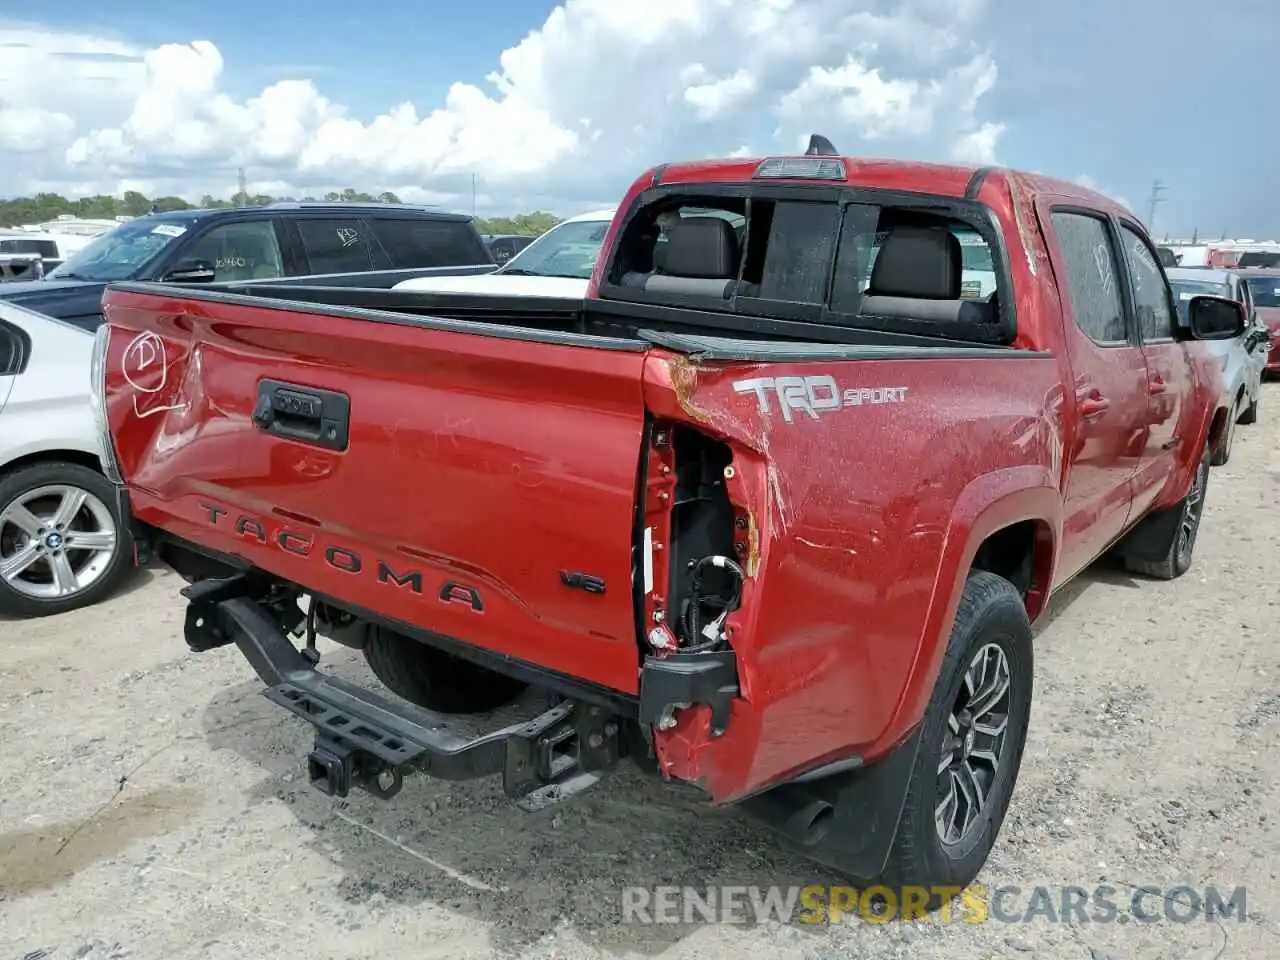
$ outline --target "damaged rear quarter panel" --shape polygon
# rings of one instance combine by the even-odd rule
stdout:
[[[730,497],[749,508],[753,538],[747,588],[730,637],[739,659],[742,692],[725,735],[710,739],[705,708],[682,712],[680,725],[656,737],[666,773],[703,783],[716,801],[734,800],[825,758],[859,753],[874,760],[910,729],[929,694],[954,613],[955,584],[985,525],[1059,500],[1056,487],[1062,447],[1057,362],[1050,356],[849,360],[790,363],[704,362],[655,350],[646,369],[646,403],[656,416],[681,419],[730,443],[736,462]],[[792,408],[789,421],[778,401],[779,380],[785,392],[797,384],[823,384],[812,412]],[[1030,487],[1049,496],[1027,498]],[[840,405],[830,398],[834,381]]]

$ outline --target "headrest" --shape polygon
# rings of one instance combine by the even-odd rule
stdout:
[[[962,250],[958,238],[948,230],[941,228],[900,227],[889,232],[882,243],[871,274],[867,295],[936,299],[961,299]]]
[[[731,279],[736,276],[738,264],[738,244],[733,228],[726,220],[716,217],[694,217],[682,219],[670,229],[662,262],[663,273],[670,276],[697,278]]]

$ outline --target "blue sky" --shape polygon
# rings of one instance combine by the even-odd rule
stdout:
[[[1225,0],[1215,6],[1189,0],[1081,0],[1062,8],[1012,0],[694,0],[576,1],[557,14],[562,22],[513,73],[523,113],[489,106],[503,98],[488,81],[502,53],[545,25],[556,4],[534,0],[438,5],[382,0],[376,10],[333,0],[220,0],[216,3],[133,0],[124,10],[78,0],[38,7],[39,21],[20,26],[52,36],[90,37],[119,44],[121,62],[163,45],[208,40],[216,47],[221,66],[179,100],[154,108],[167,120],[149,131],[127,123],[142,88],[137,74],[120,80],[119,99],[82,106],[74,90],[7,84],[0,54],[0,108],[30,108],[70,119],[44,122],[43,149],[15,150],[12,123],[7,152],[0,119],[0,163],[36,186],[145,185],[219,191],[237,164],[246,163],[256,184],[312,190],[325,184],[420,189],[429,197],[470,204],[468,170],[480,172],[486,207],[559,206],[558,213],[613,200],[647,163],[744,149],[768,153],[811,127],[821,129],[847,152],[947,159],[960,139],[987,124],[1003,124],[993,155],[1001,163],[1092,183],[1131,204],[1144,219],[1153,179],[1165,185],[1155,233],[1280,237],[1280,180],[1274,160],[1280,141],[1273,123],[1280,73],[1274,53],[1280,30],[1280,2]],[[796,89],[814,64],[835,71],[853,53],[883,76],[937,88],[898,111],[873,104],[865,83],[858,98],[821,101]],[[736,43],[723,24],[771,13],[785,26],[802,7],[814,28],[793,53],[780,47],[776,28]],[[695,116],[668,106],[693,84],[726,81],[735,70],[746,91],[726,106],[727,86],[716,87],[715,107]],[[366,125],[405,100],[416,106],[413,143],[391,128],[320,127],[336,110]],[[309,79],[328,107],[299,94],[269,115],[240,107],[278,81]],[[966,105],[961,88],[981,71],[955,72],[972,57],[990,58],[996,69],[994,85]],[[484,102],[453,104],[432,131],[420,125],[459,82],[480,88]],[[201,77],[208,60],[152,80],[151,105],[181,77]],[[844,15],[863,10],[875,18],[874,49]],[[245,141],[294,127],[298,130],[274,147],[245,152]],[[180,150],[171,132],[189,114],[201,122]],[[901,12],[911,33],[906,41],[890,29]],[[782,120],[774,110],[789,92],[793,110]]]

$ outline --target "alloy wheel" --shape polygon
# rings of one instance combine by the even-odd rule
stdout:
[[[944,845],[955,845],[967,837],[979,820],[995,782],[1005,747],[1010,708],[1011,673],[1008,659],[1002,647],[989,642],[975,654],[966,670],[956,703],[948,718],[937,772],[939,801],[935,809],[935,822],[938,835]]]
[[[1177,554],[1179,562],[1184,565],[1188,562],[1194,543],[1204,504],[1204,493],[1209,471],[1209,463],[1203,459],[1198,468],[1191,488],[1186,497],[1178,532],[1177,547]]]
[[[118,532],[114,517],[103,501],[83,488],[65,484],[42,486],[23,493],[0,509],[0,581],[23,596],[37,600],[63,600],[81,593],[99,580],[109,569],[117,546]]]

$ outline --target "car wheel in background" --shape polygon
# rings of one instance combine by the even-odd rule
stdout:
[[[1246,425],[1250,425],[1256,423],[1258,418],[1258,411],[1259,397],[1255,397],[1240,416],[1239,423]]]
[[[1220,466],[1225,464],[1229,461],[1233,447],[1235,434],[1239,417],[1239,406],[1234,402],[1227,414],[1222,436],[1212,454],[1210,463],[1214,466]]]
[[[1150,542],[1143,544],[1143,556],[1126,556],[1123,541],[1120,546],[1119,553],[1126,567],[1132,572],[1162,580],[1173,580],[1183,575],[1190,568],[1203,512],[1210,473],[1210,455],[1207,446],[1199,462],[1192,484],[1186,496],[1177,504],[1167,510],[1148,516],[1131,532],[1130,537],[1150,535]]]
[[[0,476],[0,614],[19,617],[41,617],[65,612],[94,604],[117,588],[133,569],[132,544],[126,524],[118,514],[111,484],[98,472],[76,463],[54,461],[32,464]]]

